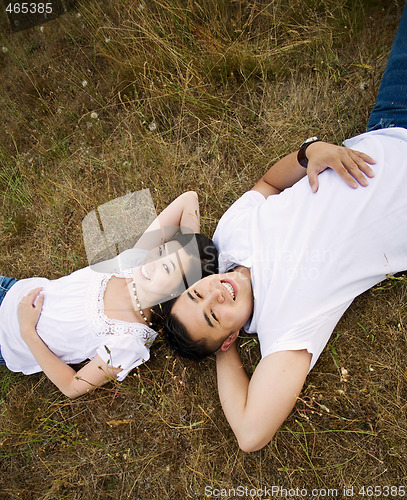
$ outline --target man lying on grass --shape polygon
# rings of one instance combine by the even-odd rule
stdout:
[[[381,281],[387,276],[407,269],[407,13],[405,9],[368,127],[369,132],[345,141],[345,145],[358,151],[326,144],[313,138],[276,164],[222,216],[213,238],[219,252],[219,274],[204,278],[191,287],[176,300],[167,323],[168,343],[182,356],[196,361],[216,351],[218,387],[222,407],[242,449],[246,451],[258,450],[268,443],[290,412],[301,390],[308,372],[315,364],[338,321],[355,297]],[[247,333],[258,333],[262,357],[250,381],[243,368],[235,341],[242,326]],[[305,178],[307,162],[311,190]],[[353,187],[362,186],[351,190],[343,180]]]

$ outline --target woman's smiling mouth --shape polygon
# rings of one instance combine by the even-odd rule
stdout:
[[[146,265],[142,265],[140,268],[140,272],[142,276],[146,279],[151,280],[151,278],[146,269]]]

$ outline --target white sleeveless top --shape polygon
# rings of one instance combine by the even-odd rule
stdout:
[[[53,280],[38,277],[21,280],[14,284],[7,293],[0,308],[0,342],[1,352],[9,370],[31,374],[42,370],[20,335],[17,313],[18,304],[24,296],[34,288],[42,287],[45,299],[41,315],[37,325],[37,333],[47,345],[60,359],[69,364],[76,364],[99,355],[110,366],[123,368],[116,378],[121,382],[132,369],[149,359],[149,348],[157,335],[154,330],[142,323],[133,323],[109,318],[105,315],[103,298],[108,281],[112,276],[131,277],[131,270],[113,274],[101,273],[87,267],[60,278]]]

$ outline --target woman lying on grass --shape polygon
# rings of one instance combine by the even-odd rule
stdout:
[[[157,218],[141,238],[154,233],[153,229],[160,228],[156,233],[162,235],[165,227],[165,235],[145,257],[121,272],[99,272],[104,269],[112,269],[112,261],[108,261],[107,266],[89,266],[55,280],[38,277],[19,280],[0,276],[0,364],[6,364],[10,370],[30,374],[41,371],[68,397],[75,398],[103,384],[110,379],[122,381],[131,370],[149,359],[149,349],[157,334],[151,327],[157,328],[161,319],[162,302],[178,295],[196,280],[217,271],[217,252],[211,241],[199,233],[199,220],[198,199],[195,192],[190,191],[183,194],[173,201]],[[77,372],[68,365],[91,360]],[[181,234],[175,234],[176,227],[181,228]],[[128,263],[130,249],[126,251]]]

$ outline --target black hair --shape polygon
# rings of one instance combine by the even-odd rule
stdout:
[[[177,233],[170,241],[176,241],[183,247],[187,249],[187,245],[194,237],[198,247],[201,264],[201,270],[202,278],[212,274],[216,274],[218,271],[218,252],[212,240],[201,233],[189,233],[185,234],[181,233]]]
[[[207,339],[203,338],[198,340],[193,340],[185,326],[172,312],[172,308],[178,298],[175,298],[165,304],[165,315],[164,332],[167,345],[174,351],[177,355],[192,361],[199,362],[210,355],[215,353],[223,344],[223,339],[216,345],[210,344]]]

